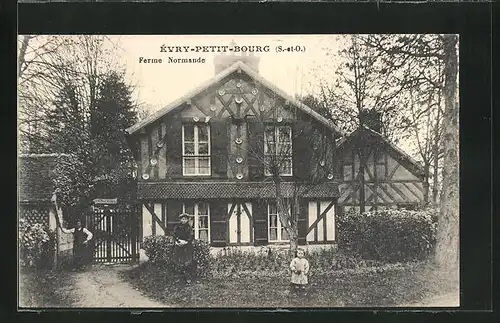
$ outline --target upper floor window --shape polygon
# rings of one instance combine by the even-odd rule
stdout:
[[[268,204],[268,208],[269,240],[271,242],[278,242],[289,241],[289,237],[285,227],[281,222],[278,212],[277,203],[274,201],[270,201]],[[290,209],[287,211],[290,212]]]
[[[199,124],[185,124],[183,127],[182,137],[183,145],[182,143],[183,165],[183,175],[211,175],[211,165],[210,156],[211,152],[210,141],[210,129],[209,125]]]
[[[279,175],[290,176],[292,175],[292,133],[291,126],[267,126],[264,135],[264,146],[265,168],[265,176],[271,176],[274,171],[278,171]]]
[[[194,239],[202,240],[206,242],[210,242],[210,221],[209,219],[210,215],[210,211],[209,204],[205,202],[200,202],[196,203],[183,203],[183,213],[186,213],[192,216],[192,223],[194,235]]]

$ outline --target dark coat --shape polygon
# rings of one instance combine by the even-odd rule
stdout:
[[[184,224],[180,223],[181,224],[177,224],[174,228],[174,237],[176,241],[180,240],[184,240],[188,242],[188,243],[192,243],[194,239],[192,226],[188,223]]]
[[[190,265],[193,261],[193,246],[192,241],[193,243],[194,238],[191,225],[188,223],[184,224],[179,224],[175,226],[174,231],[174,238],[176,242],[179,240],[184,240],[188,242],[186,245],[180,246],[175,244],[174,251],[174,256],[176,262],[182,265]]]
[[[87,234],[83,231],[83,227],[81,228],[75,228],[73,235],[74,239],[73,245],[74,265],[78,267],[88,264],[91,260],[92,255],[91,254],[92,250],[89,245],[84,244],[87,238]]]

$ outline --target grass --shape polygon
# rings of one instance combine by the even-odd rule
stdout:
[[[20,286],[19,307],[24,308],[66,307],[71,307],[71,300],[64,291],[67,286],[71,286],[69,274],[68,272],[52,270],[30,270],[24,269],[20,271],[19,280]]]
[[[167,305],[179,307],[303,307],[345,307],[368,306],[394,306],[417,303],[431,296],[456,290],[458,286],[445,275],[439,275],[432,265],[425,263],[419,263],[415,265],[402,268],[374,271],[339,271],[328,274],[318,274],[310,277],[310,283],[305,296],[299,296],[289,293],[289,284],[288,277],[279,277],[259,276],[244,274],[212,278],[187,286],[175,282],[176,276],[166,272],[150,263],[146,263],[123,273],[125,279],[145,294]]]

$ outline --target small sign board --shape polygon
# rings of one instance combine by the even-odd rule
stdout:
[[[97,198],[93,200],[93,204],[100,205],[104,205],[117,204],[117,198],[111,199],[101,199]]]

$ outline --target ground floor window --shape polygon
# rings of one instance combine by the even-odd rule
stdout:
[[[202,241],[210,242],[210,229],[209,225],[210,211],[209,204],[205,202],[188,202],[183,204],[183,212],[192,215],[192,223],[194,235],[195,239],[204,240]]]
[[[269,241],[272,242],[289,241],[289,237],[285,227],[281,222],[279,218],[277,204],[275,201],[270,201],[268,204],[268,212],[269,234]],[[289,214],[291,209],[288,209]]]

